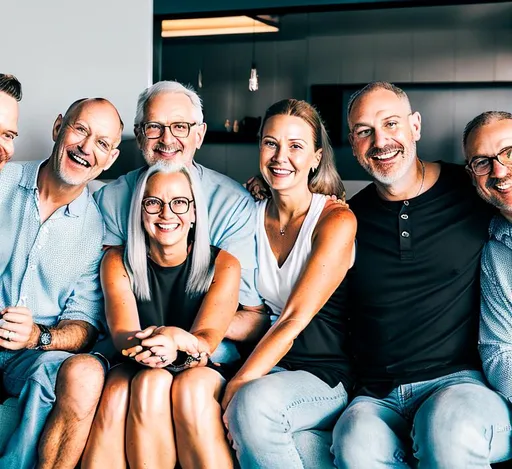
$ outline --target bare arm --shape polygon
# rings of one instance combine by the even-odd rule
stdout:
[[[216,349],[218,345],[224,337],[229,326],[232,321],[236,311],[238,303],[238,297],[240,282],[240,264],[237,259],[226,251],[221,250],[218,254],[216,260],[214,277],[211,285],[203,300],[202,304],[190,331],[194,336],[203,341],[208,348],[210,354]]]
[[[264,333],[268,328],[270,324],[269,317],[263,305],[253,307],[249,306],[239,305],[239,308],[234,317],[230,325],[226,334],[226,338],[236,341],[255,341],[262,337]]]
[[[285,356],[292,346],[295,339],[305,328],[330,297],[344,278],[353,261],[356,220],[352,212],[346,208],[336,207],[329,204],[324,210],[313,235],[311,255],[288,300],[279,318],[260,341],[248,359],[228,386],[223,404],[224,408],[241,384],[265,375]]]
[[[140,324],[135,296],[132,290],[131,285],[123,260],[123,248],[111,247],[104,255],[101,266],[101,283],[105,300],[105,309],[107,322],[115,347],[119,351],[140,343],[139,339],[128,339],[136,334],[140,329]]]

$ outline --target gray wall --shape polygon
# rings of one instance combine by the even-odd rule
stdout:
[[[22,82],[24,95],[20,108],[19,137],[16,142],[15,160],[41,159],[48,156],[52,146],[51,135],[52,124],[59,113],[63,113],[72,102],[81,97],[100,96],[108,98],[115,104],[127,126],[124,134],[132,134],[132,125],[137,96],[140,91],[151,83],[152,65],[152,33],[153,19],[152,0],[89,0],[81,3],[65,0],[53,0],[46,2],[27,0],[8,1],[1,9],[1,26],[2,44],[0,58],[0,72],[15,74]]]
[[[425,9],[407,8],[411,17],[393,31],[380,31],[378,26],[370,32],[357,33],[358,26],[373,21],[378,24],[378,12],[352,12],[344,31],[353,23],[352,31],[324,36],[307,36],[301,39],[285,40],[267,38],[256,42],[256,58],[260,80],[260,90],[254,93],[247,91],[252,51],[252,41],[234,39],[230,42],[182,44],[170,41],[164,42],[163,77],[197,85],[197,71],[202,68],[204,88],[199,90],[204,100],[205,116],[210,129],[222,130],[225,119],[240,119],[247,115],[259,117],[272,102],[289,97],[308,99],[309,87],[314,84],[339,84],[366,83],[373,80],[384,80],[407,83],[512,81],[512,29],[501,24],[495,27],[492,19],[486,18],[479,6],[463,6],[450,21],[456,22],[459,14],[466,17],[464,24],[446,26],[442,29],[414,27],[420,22]],[[453,92],[446,90],[429,96],[419,93],[410,93],[413,104],[423,115],[423,137],[419,147],[420,156],[428,160],[439,159],[461,161],[459,140],[464,124],[479,112],[497,108],[512,111],[512,89],[490,89],[481,91]],[[198,160],[241,181],[257,171],[258,167],[256,144],[207,144],[198,153]],[[348,147],[336,150],[339,171],[345,179],[363,179],[365,174],[355,162]],[[488,12],[503,17],[510,5],[501,4]],[[476,12],[474,22],[469,23],[467,17]],[[443,16],[443,9],[429,11]]]

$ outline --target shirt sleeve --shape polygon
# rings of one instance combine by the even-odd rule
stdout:
[[[256,289],[256,285],[255,280],[257,264],[256,259],[256,243],[255,239],[256,217],[256,206],[253,200],[249,197],[244,197],[231,214],[228,226],[224,231],[222,236],[218,243],[218,247],[227,251],[237,258],[241,265],[241,280],[239,298],[239,303],[245,306],[257,306],[263,303],[263,302]]]
[[[103,332],[106,330],[106,321],[104,311],[103,295],[100,283],[99,270],[103,252],[99,249],[96,257],[89,265],[87,269],[78,279],[71,294],[67,300],[64,309],[59,317],[59,321],[64,320],[82,320],[94,326],[98,331]]]
[[[116,246],[125,244],[127,237],[127,228],[131,196],[130,189],[125,180],[120,178],[116,181],[110,183],[96,191],[93,195],[102,215],[105,225],[106,231],[104,241],[104,245],[109,246]]]
[[[484,372],[491,386],[499,392],[512,403],[512,271],[511,267],[512,257],[512,250],[503,243],[493,239],[485,246],[482,257],[481,284],[481,310],[479,348]]]

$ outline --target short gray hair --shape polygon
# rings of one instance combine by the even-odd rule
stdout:
[[[168,93],[184,94],[189,98],[194,108],[194,113],[195,119],[198,124],[202,124],[203,122],[202,100],[191,85],[184,85],[176,81],[160,81],[147,88],[139,95],[138,99],[134,124],[138,125],[143,122],[148,102],[157,94]]]
[[[128,235],[125,259],[125,265],[129,274],[133,292],[142,301],[151,301],[151,296],[147,271],[147,258],[148,248],[145,231],[142,222],[142,201],[148,180],[153,175],[157,173],[169,174],[174,173],[183,173],[189,182],[194,201],[196,220],[193,239],[192,264],[186,288],[186,292],[192,295],[204,293],[209,289],[213,278],[214,270],[211,260],[208,215],[206,201],[201,189],[200,180],[197,171],[193,165],[189,170],[184,164],[159,161],[140,176],[135,190],[132,197],[128,225]]]
[[[464,128],[462,141],[464,150],[465,152],[468,139],[471,133],[476,130],[484,126],[489,124],[494,121],[508,120],[512,120],[512,113],[504,111],[487,111],[480,114],[471,120]]]
[[[347,107],[347,122],[349,122],[350,116],[352,110],[356,101],[360,98],[369,93],[376,90],[382,89],[393,92],[397,97],[404,100],[408,103],[410,108],[410,101],[408,95],[402,89],[391,83],[382,81],[375,81],[368,84],[361,89],[355,92],[350,96]]]

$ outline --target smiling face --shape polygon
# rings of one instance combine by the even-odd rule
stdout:
[[[142,213],[142,221],[146,232],[149,238],[150,246],[155,244],[160,247],[183,246],[185,250],[187,246],[187,237],[192,224],[195,220],[195,213],[194,204],[190,203],[188,211],[182,214],[175,214],[170,208],[168,202],[174,200],[174,206],[176,211],[180,212],[185,199],[193,199],[190,184],[186,176],[182,172],[168,174],[164,173],[157,173],[151,176],[147,182],[143,200],[149,197],[155,197],[164,202],[163,209],[160,214],[148,214],[143,208]]]
[[[51,158],[53,170],[64,183],[75,186],[84,185],[98,176],[102,171],[107,169],[113,164],[119,153],[116,147],[121,139],[121,125],[119,116],[113,105],[106,101],[86,100],[68,111],[66,117],[59,116],[54,125],[53,136],[55,143]]]
[[[419,113],[412,113],[409,102],[405,99],[398,96],[393,92],[385,89],[376,89],[360,97],[355,101],[349,117],[349,126],[350,130],[349,139],[352,146],[353,152],[359,163],[376,181],[386,185],[391,185],[399,181],[413,166],[416,156],[416,142],[420,139],[421,119]]]
[[[146,105],[143,122],[155,122],[167,126],[178,122],[182,122],[196,125],[191,126],[188,137],[176,137],[171,133],[170,128],[166,127],[161,137],[156,139],[149,139],[145,137],[140,127],[134,127],[137,141],[147,163],[151,166],[161,160],[181,163],[189,167],[192,162],[196,150],[201,147],[206,129],[206,124],[199,125],[195,116],[195,109],[189,97],[182,93],[170,93],[162,92],[153,96]]]
[[[18,102],[14,98],[3,92],[0,92],[0,171],[6,163],[10,160],[14,152],[14,140],[18,134],[18,128],[17,124],[18,120]]]
[[[262,130],[262,136],[260,146],[260,169],[261,173],[271,188],[276,191],[287,190],[296,187],[307,187],[309,174],[312,168],[317,168],[321,159],[321,149],[315,151],[313,131],[309,124],[299,117],[287,115],[275,115],[267,120]]]
[[[489,174],[478,176],[471,172],[472,178],[478,193],[484,200],[498,208],[505,217],[512,221],[512,167],[503,165],[494,158]],[[512,146],[512,120],[508,119],[496,120],[474,130],[469,134],[465,148],[466,158],[467,162],[478,156],[493,156]]]

